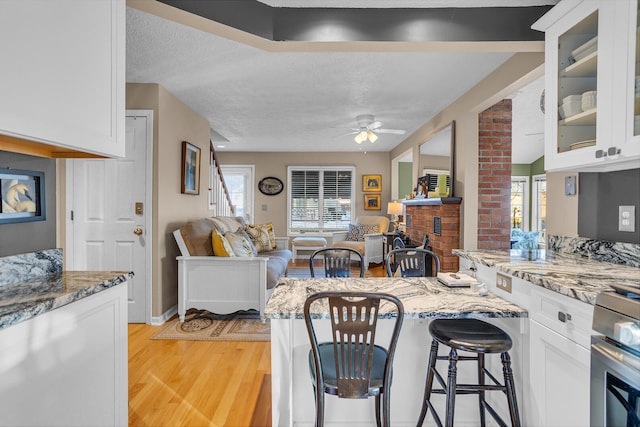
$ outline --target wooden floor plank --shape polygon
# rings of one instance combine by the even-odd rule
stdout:
[[[129,426],[134,427],[271,427],[271,363],[270,342],[150,340],[162,327],[131,323],[128,330],[129,336]],[[367,273],[368,276],[385,276],[383,266],[372,266]]]

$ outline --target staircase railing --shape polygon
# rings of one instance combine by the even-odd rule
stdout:
[[[235,208],[232,203],[231,198],[222,173],[221,167],[216,155],[212,141],[210,141],[210,164],[214,173],[210,173],[209,194],[209,207],[213,212],[213,216],[231,216],[235,215]]]

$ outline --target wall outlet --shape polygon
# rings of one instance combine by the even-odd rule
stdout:
[[[498,272],[496,276],[496,286],[500,289],[508,293],[511,293],[512,289],[512,279],[511,277]]]
[[[618,230],[625,232],[635,232],[635,205],[629,206],[619,206],[619,217]]]

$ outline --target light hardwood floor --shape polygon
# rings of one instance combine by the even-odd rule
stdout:
[[[271,427],[271,363],[269,342],[151,340],[152,336],[161,328],[143,324],[129,324],[129,426],[162,427],[194,426]],[[366,276],[385,276],[383,267],[372,265]]]

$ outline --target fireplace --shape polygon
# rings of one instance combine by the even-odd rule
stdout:
[[[413,199],[404,201],[406,212],[406,233],[414,244],[421,245],[426,234],[429,236],[429,244],[433,252],[439,257],[442,271],[447,272],[457,272],[459,268],[459,257],[451,253],[453,249],[460,248],[460,212],[461,198],[452,197],[448,198]]]

